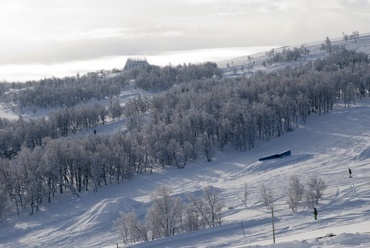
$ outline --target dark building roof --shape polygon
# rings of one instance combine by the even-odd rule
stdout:
[[[128,58],[124,67],[124,70],[128,70],[133,68],[136,67],[144,68],[149,65],[149,64],[146,59],[147,58]]]

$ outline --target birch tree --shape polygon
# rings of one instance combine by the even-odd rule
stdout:
[[[155,227],[159,227],[159,231],[160,237],[168,237],[174,235],[176,232],[181,230],[181,224],[180,226],[182,216],[183,204],[180,198],[174,197],[170,195],[171,191],[167,186],[163,186],[154,191],[151,197],[153,204],[148,210],[147,214],[148,220],[152,223],[148,226]],[[150,230],[155,231],[156,230]]]

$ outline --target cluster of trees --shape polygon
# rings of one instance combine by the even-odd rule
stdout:
[[[222,211],[225,205],[224,201],[221,197],[221,193],[215,188],[211,186],[203,188],[201,197],[193,194],[188,194],[187,199],[183,200],[179,197],[172,196],[169,187],[163,186],[154,191],[151,196],[151,207],[147,208],[146,216],[139,218],[134,209],[129,212],[121,212],[119,217],[115,222],[115,226],[118,231],[120,236],[125,244],[130,243],[143,242],[171,236],[176,234],[189,232],[222,225]],[[314,175],[308,178],[305,187],[301,182],[300,177],[296,175],[289,176],[287,188],[285,195],[289,208],[295,213],[297,212],[300,202],[304,202],[303,206],[312,209],[322,197],[323,193],[327,186],[321,178]],[[262,183],[259,188],[259,202],[268,210],[273,210],[277,199],[275,191],[268,185]],[[242,197],[242,201],[247,208],[247,198],[249,194],[247,184],[244,184],[244,189]]]
[[[317,201],[322,197],[323,193],[327,186],[323,180],[315,175],[309,177],[306,189],[302,184],[299,177],[297,175],[293,175],[289,177],[287,192],[286,190],[287,203],[290,209],[295,213],[297,212],[299,204],[303,196],[305,197],[305,206],[309,209],[314,209],[315,205],[320,203]],[[271,211],[272,221],[273,243],[275,243],[274,211],[276,199],[275,193],[270,186],[263,183],[260,186],[260,197],[262,205],[266,207],[267,210]],[[243,194],[244,198],[242,201],[246,205],[247,188],[245,184],[245,191]]]
[[[126,180],[134,175],[158,166],[176,166],[183,169],[189,161],[202,157],[211,161],[216,150],[230,148],[242,151],[253,148],[256,141],[266,140],[292,130],[295,125],[304,124],[311,113],[323,114],[329,112],[336,101],[341,100],[348,106],[358,98],[367,96],[370,91],[370,70],[366,54],[340,49],[322,59],[272,73],[257,73],[251,77],[209,79],[214,72],[209,72],[205,78],[172,86],[171,89],[151,97],[142,97],[129,101],[122,107],[118,101],[112,101],[107,109],[100,105],[80,106],[66,108],[53,112],[48,118],[34,119],[0,120],[0,153],[2,157],[0,161],[0,195],[5,196],[18,210],[18,205],[35,206],[35,200],[30,192],[40,191],[43,199],[51,186],[53,192],[68,185],[77,192],[84,188],[96,188],[103,182]],[[78,140],[73,138],[60,139],[78,130],[104,123],[107,118],[117,119],[123,116],[127,118],[126,124],[127,130],[126,134],[119,133],[113,136],[95,135]],[[73,147],[72,158],[67,158],[60,147]],[[38,169],[30,169],[26,177],[18,171],[24,171],[24,164],[31,165]],[[212,63],[199,66],[201,71],[208,71],[203,68],[215,68]],[[168,87],[164,81],[157,81],[164,88]],[[60,158],[56,159],[51,154],[60,153]],[[31,197],[30,201],[22,201],[26,197]],[[142,75],[137,72],[135,81]],[[28,163],[22,163],[27,160],[34,159]],[[179,73],[175,78],[181,78]]]
[[[60,137],[66,137],[72,133],[100,125],[104,125],[107,120],[116,119],[120,118],[124,116],[128,117],[132,115],[142,113],[141,111],[147,111],[148,99],[144,97],[139,97],[122,106],[116,101],[107,107],[97,103],[77,106],[69,108],[64,108],[57,110],[51,112],[47,118],[26,119],[21,117],[15,120],[9,120],[4,118],[0,118],[0,157],[5,158],[10,158],[17,154],[21,149],[22,145],[32,149],[43,144],[44,138],[49,138],[56,139]],[[133,119],[127,123],[135,124]]]
[[[224,203],[220,196],[220,192],[215,188],[211,186],[203,188],[202,192],[202,196],[198,196],[189,194],[186,202],[183,202],[180,197],[171,196],[171,191],[167,186],[162,186],[154,191],[151,196],[152,206],[147,210],[144,222],[140,220],[134,210],[128,213],[121,212],[121,216],[116,220],[115,225],[124,243],[146,242],[148,241],[171,236],[177,234],[219,226],[222,224],[222,217],[221,213]]]
[[[31,215],[38,210],[38,206],[43,202],[50,202],[57,192],[61,194],[66,190],[77,194],[83,190],[88,190],[93,189],[95,192],[100,187],[109,183],[118,183],[129,180],[133,177],[134,174],[152,170],[152,163],[149,162],[148,155],[145,150],[145,146],[137,137],[133,137],[129,134],[117,134],[113,136],[93,135],[80,139],[71,139],[65,138],[53,139],[43,139],[43,145],[31,149],[27,147],[23,146],[16,156],[5,159],[0,159],[0,196],[7,198],[2,203],[6,203],[9,208],[18,212],[29,207]]]
[[[302,57],[302,56],[307,55],[311,52],[309,49],[303,45],[300,45],[302,46],[298,48],[296,47],[292,49],[294,50],[283,48],[281,52],[276,51],[272,49],[265,54],[269,57],[261,63],[265,66],[270,65],[270,66],[275,63],[286,62],[295,61]]]
[[[157,157],[161,163],[183,167],[189,159],[196,159],[196,151],[200,151],[210,160],[215,149],[224,149],[225,145],[242,151],[252,148],[257,140],[268,140],[274,136],[280,136],[283,132],[291,131],[294,126],[305,123],[308,116],[313,113],[321,114],[329,112],[338,99],[342,99],[348,105],[355,102],[356,97],[363,97],[370,91],[370,71],[365,54],[358,54],[343,50],[323,60],[316,61],[297,68],[291,68],[275,73],[258,73],[254,77],[226,78],[219,80],[204,80],[183,84],[151,99],[150,118],[147,124],[152,135],[158,138],[157,147],[162,147],[163,158]],[[340,67],[335,56],[345,60]]]
[[[144,68],[136,67],[125,73],[127,77],[135,80],[135,86],[142,89],[154,92],[159,92],[164,91],[170,89],[174,85],[192,81],[193,80],[197,80],[221,76],[221,70],[218,68],[216,63],[206,62],[207,63],[195,64],[187,64],[175,66],[169,65],[162,67],[151,65]]]
[[[335,52],[339,51],[340,49],[344,49],[344,45],[342,46],[337,45],[333,45],[329,37],[326,37],[325,41],[321,45],[320,50],[328,52],[329,54]],[[352,35],[347,35],[343,33],[343,40],[347,41],[350,40],[354,40],[356,43],[360,36],[358,31],[354,31]]]
[[[296,213],[301,202],[303,201],[305,206],[309,209],[313,209],[315,205],[319,204],[319,200],[322,196],[324,191],[327,187],[324,181],[320,177],[314,176],[309,177],[306,183],[306,186],[301,182],[300,177],[296,175],[290,176],[288,181],[287,198],[287,203],[292,212]]]
[[[360,36],[359,32],[357,31],[353,31],[351,35],[345,34],[343,31],[343,40],[347,41],[350,40],[354,40],[355,42],[355,43],[359,40]]]
[[[340,49],[339,45],[332,45],[332,43],[330,39],[328,38],[330,37],[326,37],[325,41],[321,45],[320,50],[324,51],[330,54],[339,50]]]
[[[343,48],[338,45],[332,45],[332,43],[329,37],[326,37],[325,41],[321,45],[320,50],[322,50],[328,52],[329,54],[340,50],[340,49],[344,49]],[[343,41],[344,39],[347,43],[348,40],[354,40],[356,44],[360,37],[360,35],[358,31],[353,31],[351,35],[348,35],[343,32]]]
[[[100,100],[108,97],[110,99],[120,94],[124,86],[128,84],[128,81],[123,74],[119,74],[113,77],[109,77],[96,72],[81,76],[79,75],[70,77],[58,78],[48,78],[36,81],[30,81],[23,83],[14,83],[4,89],[5,93],[1,94],[1,100],[4,102],[13,102],[22,108],[29,107],[50,107],[54,106],[65,107],[72,107],[82,102],[86,102],[93,99],[96,100]]]
[[[9,159],[10,153],[15,154],[19,151],[23,145],[29,148],[34,148],[43,145],[43,139],[48,137],[54,139],[61,137],[66,137],[72,133],[91,128],[95,128],[99,125],[104,125],[107,120],[116,120],[124,117],[137,116],[149,110],[149,99],[146,97],[138,97],[128,102],[122,107],[118,101],[112,101],[110,105],[106,107],[96,102],[91,104],[80,105],[68,108],[62,108],[51,112],[47,118],[29,119],[20,118],[15,120],[8,120],[4,118],[0,118],[0,157]],[[128,120],[128,129],[132,129],[137,123],[134,118]]]

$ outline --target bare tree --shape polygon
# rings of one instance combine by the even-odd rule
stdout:
[[[123,112],[123,108],[120,105],[119,101],[117,100],[113,102],[112,102],[108,108],[110,115],[112,119],[118,119],[122,116]]]
[[[313,209],[316,203],[316,201],[315,197],[314,192],[311,191],[307,189],[305,189],[304,198],[304,202],[308,210],[309,209]]]
[[[0,223],[3,220],[5,220],[4,212],[5,212],[7,201],[7,197],[5,195],[1,194],[2,192],[0,191]]]
[[[348,35],[343,32],[342,31],[343,36],[343,40],[347,42],[349,39],[349,35]]]
[[[274,194],[271,188],[272,187],[267,186],[264,184],[262,184],[260,188],[261,198],[261,200],[266,209],[271,211],[272,223],[273,241],[274,244],[275,242],[275,235],[274,218],[274,204],[273,206],[274,198]]]
[[[208,186],[203,189],[204,193],[204,198],[208,207],[208,214],[210,217],[210,221],[212,224],[212,226],[216,226],[216,225],[220,226],[222,223],[222,217],[221,213],[223,206],[224,208],[224,203],[221,199],[220,196],[220,192],[216,190],[217,189],[211,186]]]
[[[326,37],[325,42],[321,44],[320,50],[322,50],[328,52],[329,54],[333,52],[333,47],[330,39],[328,38],[330,37]]]
[[[144,242],[148,241],[147,230],[146,226],[137,218],[136,212],[133,209],[131,212],[127,213],[120,212],[120,218],[116,219],[115,226],[119,232],[120,235],[123,241],[123,243],[127,243]]]
[[[294,213],[296,213],[298,208],[299,203],[302,199],[302,197],[304,193],[304,187],[301,183],[299,178],[297,175],[293,175],[289,177],[287,193],[287,198],[288,196],[287,202],[289,206]]]
[[[203,188],[203,197],[197,197],[189,194],[189,197],[193,211],[195,211],[201,216],[200,221],[200,225],[204,223],[210,227],[219,226],[222,224],[222,218],[221,211],[224,206],[224,202],[221,200],[219,192],[212,186],[207,187]]]
[[[148,209],[147,214],[147,218],[151,223],[151,227],[160,227],[160,237],[167,237],[173,235],[178,231],[181,230],[181,221],[182,217],[183,205],[180,198],[172,197],[170,189],[166,186],[162,186],[155,191],[151,196],[152,202],[153,200],[153,205]]]
[[[212,160],[212,158],[215,152],[213,144],[211,139],[206,132],[204,132],[203,137],[203,141],[202,145],[203,151],[206,156],[207,160],[207,162],[211,162]]]
[[[310,197],[314,197],[316,204],[319,204],[318,200],[322,197],[323,193],[323,192],[327,187],[324,181],[320,178],[315,175],[310,177],[307,182],[307,189],[306,194],[310,195]]]
[[[200,211],[198,211],[199,204],[195,204],[194,202],[190,202],[187,206],[184,216],[184,230],[188,232],[201,229],[205,229],[206,228],[206,224],[204,219]],[[201,209],[203,209],[202,206]]]
[[[273,207],[274,198],[274,194],[271,188],[263,183],[260,187],[260,192],[261,200],[262,204],[266,207],[267,210],[271,210]]]
[[[247,207],[247,203],[248,191],[248,187],[247,183],[244,183],[244,186],[243,197],[242,201],[245,207]]]
[[[352,40],[352,38],[355,42],[356,43],[360,36],[359,37],[359,32],[358,31],[354,31],[353,30],[352,35],[348,36],[350,37],[348,38]]]
[[[150,240],[153,240],[158,239],[162,237],[160,224],[154,211],[150,211],[148,210],[145,217],[145,221],[147,228],[148,226],[148,232],[149,230],[151,234],[150,236]]]

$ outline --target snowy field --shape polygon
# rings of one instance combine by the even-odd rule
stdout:
[[[205,158],[189,164],[183,169],[170,168],[163,171],[157,170],[152,174],[136,175],[131,182],[102,186],[97,193],[83,192],[80,197],[70,194],[57,195],[50,204],[44,203],[40,211],[31,217],[26,210],[18,217],[15,213],[4,222],[0,222],[0,247],[59,247],[63,248],[78,247],[104,247],[108,248],[123,247],[198,247],[202,248],[247,247],[370,247],[370,99],[358,101],[349,108],[345,108],[342,104],[335,105],[334,110],[329,114],[310,116],[306,126],[295,127],[293,132],[285,133],[282,137],[259,143],[251,151],[241,152],[227,150],[216,154],[213,162],[207,163]],[[223,224],[218,227],[174,236],[150,242],[124,245],[113,225],[120,211],[128,212],[135,208],[139,218],[144,218],[147,209],[150,205],[149,195],[157,188],[164,185],[172,189],[174,195],[186,199],[186,194],[200,191],[206,186],[212,186],[220,190],[226,204],[223,210]],[[291,175],[298,175],[304,183],[312,174],[322,178],[328,186],[318,206],[318,220],[314,220],[312,210],[301,206],[296,214],[291,212],[286,203],[287,178]],[[259,187],[263,182],[273,188],[277,200],[275,204],[275,220],[276,244],[272,245],[271,213],[263,207],[260,198]],[[263,162],[257,161],[261,157],[288,150],[292,150],[292,156]],[[121,129],[124,121],[99,127],[98,132],[112,133]],[[370,40],[368,36],[363,43],[350,43],[366,51],[370,48]],[[17,117],[10,109],[1,108],[0,115],[4,117]],[[245,182],[248,184],[248,194],[247,207],[242,203]],[[142,93],[131,89],[126,95],[131,97]],[[349,178],[348,168],[352,168],[353,178]],[[320,56],[320,51],[316,50],[312,57]],[[128,98],[123,94],[122,101]],[[35,115],[43,115],[40,111]]]

